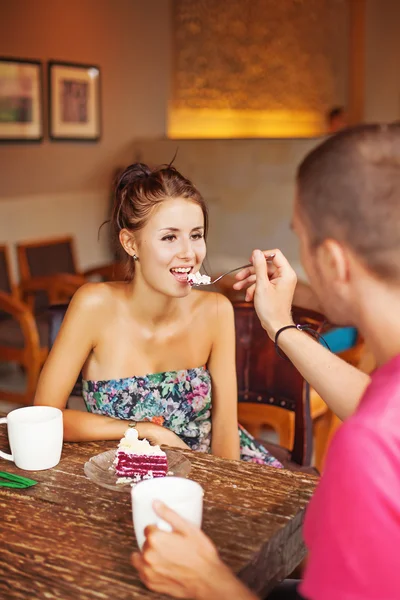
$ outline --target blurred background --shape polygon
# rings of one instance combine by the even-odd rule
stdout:
[[[36,144],[9,143],[0,145],[0,239],[12,245],[17,241],[71,234],[75,236],[79,264],[82,270],[111,258],[106,230],[98,244],[97,229],[108,213],[112,177],[116,169],[138,159],[155,163],[169,162],[178,149],[175,165],[194,181],[211,206],[209,257],[212,269],[219,270],[246,259],[254,246],[280,246],[292,261],[298,262],[296,243],[289,229],[295,166],[326,130],[326,113],[335,106],[344,106],[349,122],[399,119],[400,107],[400,79],[397,71],[400,54],[400,3],[395,0],[229,0],[222,2],[199,0],[70,0],[67,4],[61,0],[1,0],[0,56],[43,61],[43,89],[44,141]],[[99,66],[101,74],[101,136],[97,142],[51,141],[48,136],[47,64],[49,60]],[[18,278],[14,253],[10,258]]]
[[[303,279],[297,245],[290,228],[295,169],[305,154],[325,136],[347,125],[368,121],[392,121],[400,119],[400,2],[396,0],[68,0],[0,0],[0,290],[26,304],[36,319],[40,339],[27,345],[27,325],[18,325],[25,335],[16,334],[5,315],[0,320],[0,365],[17,361],[25,375],[35,363],[31,386],[21,397],[23,403],[32,401],[36,378],[47,352],[48,329],[40,321],[42,306],[36,292],[47,292],[47,304],[62,300],[88,276],[108,279],[116,275],[109,269],[114,259],[106,226],[98,239],[99,225],[108,218],[112,197],[112,183],[117,171],[136,160],[156,164],[170,162],[176,154],[175,166],[194,182],[210,205],[211,223],[208,245],[209,269],[214,275],[245,263],[254,247],[282,249]],[[69,274],[58,287],[43,278],[59,273]],[[8,391],[0,399],[11,399]]]

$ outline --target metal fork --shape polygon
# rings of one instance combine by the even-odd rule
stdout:
[[[235,268],[224,273],[214,280],[209,282],[210,283],[197,283],[199,284],[194,283],[193,286],[203,286],[212,285],[216,283],[221,280],[225,276],[234,272],[248,267],[253,267],[252,263],[248,263],[248,264]],[[268,262],[272,261],[275,256],[275,254],[273,254],[266,257],[266,261]]]

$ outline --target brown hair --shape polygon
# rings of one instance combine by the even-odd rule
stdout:
[[[357,254],[373,274],[392,281],[400,280],[400,125],[394,123],[390,125],[363,125],[347,129],[331,137],[308,154],[299,167],[297,176],[298,188],[298,201],[305,224],[309,231],[312,245],[317,246],[327,239],[333,239],[344,243]]]
[[[202,210],[204,218],[204,236],[207,237],[208,227],[208,211],[205,201],[193,183],[181,175],[175,168],[170,165],[163,166],[152,169],[144,163],[134,163],[126,168],[119,176],[116,182],[114,203],[111,218],[111,225],[114,241],[120,252],[119,234],[122,229],[126,229],[132,232],[140,231],[146,224],[156,206],[168,199],[184,198],[198,204]],[[134,273],[134,262],[128,253],[122,252],[127,264],[128,276],[132,277]]]

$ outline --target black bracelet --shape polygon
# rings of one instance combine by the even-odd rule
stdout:
[[[294,325],[288,325],[283,327],[279,329],[275,335],[274,345],[276,353],[282,358],[289,360],[287,356],[281,351],[278,345],[278,339],[280,334],[284,331],[288,329],[292,328],[309,333],[315,339],[319,342],[323,342],[327,349],[330,351],[330,348],[324,337],[309,325],[305,324],[304,325],[296,324],[298,325],[292,324]]]

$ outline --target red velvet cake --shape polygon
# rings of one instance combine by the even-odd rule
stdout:
[[[121,482],[129,480],[136,482],[140,480],[166,476],[168,469],[166,453],[161,450],[159,446],[153,446],[145,439],[139,441],[136,429],[131,428],[126,431],[124,438],[119,443],[114,462],[114,468]]]

